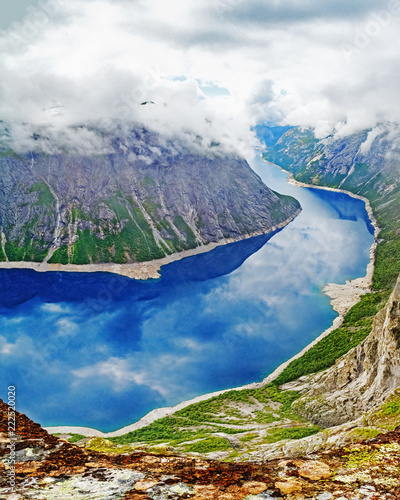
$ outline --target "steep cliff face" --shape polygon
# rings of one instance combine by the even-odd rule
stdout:
[[[384,308],[375,316],[371,333],[367,339],[340,359],[329,369],[308,379],[304,385],[305,395],[294,404],[294,410],[314,422],[324,426],[333,426],[356,419],[375,405],[380,403],[386,399],[390,393],[400,386],[400,277],[395,288]]]
[[[0,225],[2,233],[0,259],[82,264],[105,262],[121,263],[157,259],[169,254],[226,238],[238,239],[245,235],[265,233],[294,215],[300,206],[293,198],[281,196],[267,188],[244,160],[238,157],[202,156],[184,151],[177,152],[154,135],[141,131],[112,141],[112,153],[91,157],[63,154],[35,154],[19,155],[9,151],[0,154]]]

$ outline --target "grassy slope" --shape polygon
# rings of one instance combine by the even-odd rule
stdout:
[[[297,439],[317,433],[321,428],[310,424],[290,412],[290,408],[293,402],[300,397],[300,393],[293,391],[281,391],[273,384],[261,389],[234,391],[230,391],[205,401],[191,405],[175,413],[174,415],[157,420],[148,426],[122,436],[99,441],[90,441],[86,447],[103,451],[109,447],[133,445],[156,451],[174,450],[180,452],[208,453],[218,451],[225,452],[226,458],[234,458],[251,450],[255,440],[262,439],[263,443],[271,443],[284,439]]]

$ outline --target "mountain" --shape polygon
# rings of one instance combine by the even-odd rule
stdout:
[[[291,172],[296,180],[315,185],[343,189],[364,197],[369,200],[380,230],[373,281],[373,289],[377,290],[393,288],[400,272],[400,135],[397,125],[387,124],[372,130],[367,130],[341,138],[329,137],[317,140],[311,130],[304,130],[293,128],[281,134],[274,144],[269,146],[264,154],[265,159]],[[271,134],[266,134],[268,143]]]
[[[307,381],[303,380],[299,385],[304,396],[297,401],[294,406],[300,415],[304,416],[310,421],[326,427],[330,427],[357,419],[378,404],[382,404],[400,385],[400,277],[385,307],[375,315],[371,332],[363,342],[349,351],[346,355],[338,359],[332,367],[325,371],[309,377]]]
[[[62,153],[48,154],[40,153],[18,154],[9,150],[0,153],[0,225],[2,233],[2,247],[0,260],[82,264],[110,262],[129,263],[158,259],[174,253],[230,238],[234,240],[247,236],[269,232],[286,223],[298,213],[300,206],[295,199],[272,192],[251,169],[245,160],[235,155],[222,155],[216,151],[203,154],[168,143],[158,136],[145,130],[136,130],[110,139],[110,152],[90,156]]]
[[[292,172],[296,179],[319,185],[346,189],[369,199],[381,229],[371,290],[343,315],[341,325],[288,365],[276,378],[245,389],[227,391],[215,397],[167,411],[162,419],[139,422],[128,432],[93,438],[78,435],[50,436],[21,414],[17,419],[20,425],[16,471],[21,484],[27,485],[28,477],[35,478],[28,486],[27,498],[40,494],[45,498],[56,498],[68,491],[69,498],[83,499],[89,490],[92,498],[101,498],[99,491],[113,498],[269,499],[278,497],[321,500],[340,499],[396,499],[400,490],[399,468],[400,464],[400,230],[397,150],[392,131],[388,130],[376,134],[368,131],[345,138],[317,140],[311,132],[293,128],[266,134],[270,145],[263,156]],[[7,406],[0,403],[3,464],[7,453]],[[5,485],[8,470],[0,468],[0,479]],[[59,437],[78,443],[75,447]]]

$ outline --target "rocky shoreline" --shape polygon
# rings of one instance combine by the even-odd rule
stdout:
[[[38,272],[82,272],[86,273],[97,272],[107,272],[121,275],[133,279],[139,280],[156,279],[160,278],[160,271],[161,267],[182,259],[208,252],[220,246],[236,242],[265,234],[271,233],[286,226],[300,214],[301,208],[290,217],[281,223],[273,226],[266,231],[259,231],[236,238],[225,238],[215,243],[211,243],[188,250],[173,254],[164,258],[150,261],[127,264],[106,263],[81,265],[73,264],[50,264],[46,262],[35,262],[13,261],[0,262],[0,269],[29,269]]]

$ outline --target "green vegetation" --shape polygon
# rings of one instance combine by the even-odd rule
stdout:
[[[16,244],[9,241],[7,241],[5,245],[5,251],[7,256],[10,261],[22,261],[25,253],[25,249],[22,247],[20,247]]]
[[[117,263],[126,263],[127,259],[126,254],[135,256],[135,260],[140,262],[147,261],[164,257],[164,253],[157,245],[155,241],[150,227],[139,207],[134,204],[132,200],[127,200],[122,197],[121,193],[117,192],[109,201],[109,205],[116,215],[118,222],[123,222],[123,228],[121,232],[111,236],[111,240],[105,242],[107,243],[114,243],[115,253],[113,261]]]
[[[363,465],[373,463],[377,460],[379,455],[379,451],[366,448],[361,449],[357,449],[355,450],[347,449],[344,450],[350,454],[344,456],[347,460],[346,466],[352,469],[355,469]]]
[[[196,239],[194,234],[190,227],[188,225],[180,215],[174,217],[174,224],[180,232],[185,234],[186,235],[187,247],[188,249],[197,247],[196,246]]]
[[[281,391],[275,385],[271,384],[261,389],[245,389],[237,391],[229,391],[208,400],[191,405],[175,413],[176,417],[183,417],[197,423],[207,421],[213,415],[225,412],[229,404],[234,403],[243,403],[252,405],[256,405],[255,400],[268,406],[271,402],[280,403],[281,407],[276,412],[282,418],[289,415],[291,406],[294,401],[300,397],[300,393],[296,391]]]
[[[143,187],[154,186],[156,185],[156,183],[153,178],[148,175],[146,175],[142,180],[140,183]]]
[[[351,349],[355,347],[367,337],[371,331],[372,319],[362,323],[362,326],[357,326],[355,330],[345,327],[340,327],[329,334],[308,351],[300,358],[292,361],[273,383],[280,385],[296,379],[304,375],[312,374],[330,367],[334,364],[337,359],[345,354]]]
[[[373,410],[366,416],[365,420],[368,425],[381,429],[394,430],[400,423],[400,389],[397,389],[381,406],[378,410]]]
[[[20,160],[24,160],[24,158],[12,150],[9,149],[9,150],[4,151],[0,151],[0,158],[12,158]]]
[[[321,431],[321,427],[313,425],[315,426],[301,427],[282,427],[271,429],[268,434],[263,440],[267,443],[274,443],[282,440],[289,439],[301,439],[315,434]]]
[[[385,416],[400,416],[400,400],[391,400],[383,405],[378,415]]]
[[[117,454],[119,455],[125,453],[131,453],[134,451],[131,446],[127,445],[123,446],[119,446],[113,443],[109,440],[104,438],[96,437],[91,439],[85,446],[86,449],[102,453],[113,454]]]
[[[29,262],[42,262],[45,258],[48,253],[48,249],[42,240],[36,242],[34,238],[29,239],[29,243],[25,245],[24,249],[25,249],[23,260]]]
[[[194,233],[181,216],[174,217],[174,223],[185,238],[180,239],[173,230],[169,222],[165,220],[159,221],[158,228],[160,232],[164,227],[171,237],[167,244],[157,244],[154,238],[152,230],[141,209],[134,201],[123,196],[118,190],[108,201],[108,205],[116,215],[111,224],[105,227],[100,220],[93,219],[78,207],[71,208],[71,222],[75,223],[79,221],[91,223],[91,227],[83,230],[77,229],[78,240],[72,246],[64,245],[56,250],[50,259],[48,263],[71,264],[82,265],[103,262],[113,262],[121,264],[134,261],[141,262],[159,259],[174,252],[194,248],[197,243]],[[40,220],[38,215],[33,221],[25,225],[26,235],[23,243],[7,242],[5,249],[6,254],[0,251],[0,260],[6,260],[6,255],[10,261],[43,261],[48,252],[48,243],[43,241],[42,236],[35,234],[34,226]],[[44,207],[50,212],[54,203],[54,198],[47,183],[41,182],[32,186],[28,191],[38,193],[37,205]],[[159,206],[149,200],[143,204],[145,210],[157,221]],[[154,182],[150,178],[146,178],[147,186]],[[98,227],[102,227],[103,232],[101,235]]]
[[[26,261],[41,262],[46,256],[48,252],[48,249],[41,250],[39,246],[41,242],[38,242],[37,246],[33,246],[33,240],[29,239],[28,241],[25,240],[26,245],[20,247],[15,243],[7,241],[5,245],[5,251],[9,261]]]
[[[221,451],[228,450],[232,448],[230,443],[226,439],[219,437],[210,437],[185,446],[184,445],[184,450],[187,452],[208,453],[217,451]]]
[[[157,420],[148,426],[119,437],[110,439],[115,443],[124,444],[137,442],[156,443],[169,443],[173,445],[197,439],[215,438],[210,435],[218,431],[227,434],[239,434],[255,430],[243,426],[244,424],[251,425],[258,418],[269,422],[286,418],[292,418],[291,411],[291,404],[300,397],[300,393],[293,391],[282,391],[272,384],[261,389],[245,389],[237,391],[229,391],[213,398],[189,406],[175,413],[174,415]],[[233,419],[228,415],[234,404],[243,404],[254,408],[255,419],[251,416]],[[269,405],[273,405],[277,408],[273,410],[280,418],[270,417],[268,411],[272,411]],[[259,410],[259,403],[265,405],[265,413]],[[237,410],[234,417],[241,417]],[[226,427],[233,424],[239,428]]]
[[[354,306],[350,310],[346,315],[344,319],[343,326],[355,326],[362,320],[366,319],[371,318],[377,314],[385,305],[392,291],[388,290],[387,291],[375,293],[370,293],[362,296],[359,302]]]
[[[0,262],[2,262],[6,261],[6,256],[1,245],[0,246]]]
[[[174,417],[165,417],[154,422],[148,426],[138,430],[131,432],[120,437],[110,438],[110,441],[117,444],[124,444],[138,442],[156,443],[166,441],[172,441],[176,444],[198,438],[206,437],[206,433],[202,430],[181,429]]]
[[[109,205],[117,217],[114,230],[105,229],[103,238],[88,228],[77,231],[79,239],[72,247],[70,253],[71,257],[69,257],[68,246],[64,245],[55,252],[48,263],[75,264],[82,265],[91,263],[106,262],[127,263],[129,259],[139,261],[146,261],[164,257],[166,253],[171,253],[170,249],[165,248],[164,251],[158,247],[154,239],[151,229],[139,207],[122,197],[122,193],[118,192],[109,200]],[[72,220],[91,220],[78,208],[72,210]],[[156,205],[150,203],[147,207],[148,211],[156,210]],[[93,224],[96,228],[101,225],[100,221],[94,219]],[[123,227],[122,231],[116,228],[118,224]]]
[[[161,205],[155,204],[155,203],[151,201],[147,201],[143,203],[144,208],[149,215],[155,220],[158,220],[159,218],[158,212],[158,208],[161,208]]]
[[[63,245],[63,246],[56,250],[51,257],[48,262],[51,263],[59,263],[65,265],[69,263],[68,250],[68,245]]]
[[[393,288],[400,273],[400,238],[397,233],[393,240],[380,242],[377,247],[376,252],[376,257],[374,274],[373,279],[373,286],[374,290],[391,289]]]
[[[68,441],[73,444],[83,439],[85,439],[85,436],[78,434],[73,433],[73,434],[69,435],[72,436],[68,438]]]
[[[353,435],[358,439],[356,440],[362,440],[373,439],[377,437],[381,432],[380,430],[369,428],[359,428],[352,430],[351,433]]]
[[[195,223],[197,228],[200,230],[201,228],[205,227],[205,224],[202,219],[200,215],[197,215],[197,218]]]
[[[390,291],[365,294],[358,303],[349,310],[344,319],[343,325],[339,328],[333,331],[314,346],[301,357],[291,362],[288,366],[274,382],[278,385],[294,380],[302,376],[318,372],[330,367],[334,364],[337,359],[345,354],[350,350],[355,347],[367,337],[371,331],[373,318],[378,311],[383,308],[390,294]]]
[[[38,199],[36,203],[36,205],[43,205],[49,208],[51,208],[52,205],[54,201],[54,197],[50,190],[49,186],[44,182],[34,184],[31,188],[27,189],[29,193],[33,192],[37,192],[38,194]]]
[[[279,417],[275,417],[272,413],[260,411],[257,411],[255,418],[255,422],[263,424],[269,424],[280,420],[280,418]]]
[[[259,434],[254,432],[251,432],[240,438],[240,440],[242,443],[246,443],[251,441],[259,437]]]

